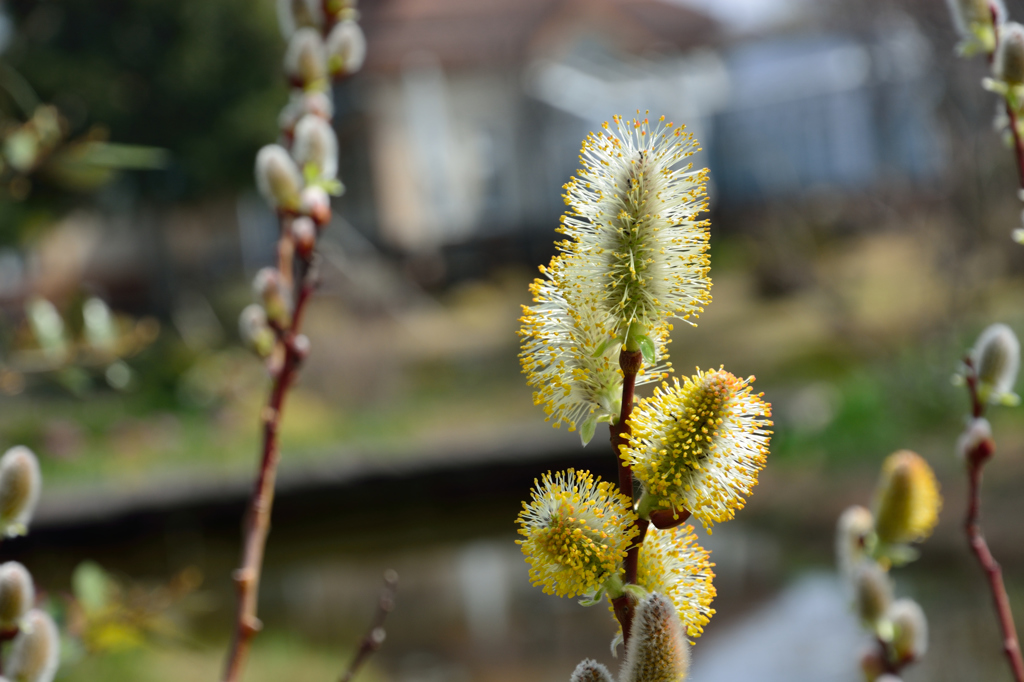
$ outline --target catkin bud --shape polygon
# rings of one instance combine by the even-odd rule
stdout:
[[[256,298],[262,303],[268,322],[282,328],[288,328],[290,320],[291,307],[278,269],[270,267],[265,267],[258,272],[253,282],[253,288]]]
[[[843,512],[838,521],[836,535],[836,559],[840,572],[848,579],[852,577],[854,569],[866,556],[866,543],[874,528],[873,516],[869,510],[861,506],[852,506]]]
[[[283,35],[286,39],[290,38],[297,28],[304,27],[320,28],[324,23],[323,6],[322,0],[277,0],[277,11],[279,23]]]
[[[258,189],[264,198],[272,207],[295,211],[299,207],[300,195],[304,183],[300,171],[286,150],[279,145],[273,144],[262,147],[256,156],[255,175]]]
[[[678,682],[686,678],[689,665],[689,651],[680,620],[671,602],[662,595],[653,592],[637,606],[634,617],[625,660],[620,678],[622,682]]]
[[[889,456],[884,462],[875,500],[875,527],[878,540],[884,544],[893,545],[921,541],[929,535],[937,522],[942,500],[938,488],[938,484],[931,468],[923,458],[910,450],[901,450]]]
[[[297,29],[291,36],[284,60],[284,67],[286,75],[296,87],[308,90],[324,90],[327,85],[327,59],[325,47],[320,34],[316,29],[306,27]]]
[[[312,167],[314,176],[319,180],[334,180],[337,175],[338,151],[337,137],[330,123],[317,116],[307,115],[301,118],[295,127],[292,153],[295,161],[307,175]]]
[[[992,7],[996,9],[995,25],[1001,24],[1006,16],[1001,0],[947,0],[955,27],[959,35],[967,41],[981,43],[977,46],[990,53],[995,41]]]
[[[41,478],[38,462],[33,452],[24,446],[15,446],[8,450],[0,459],[0,532],[7,537],[25,534],[37,503],[41,487]]]
[[[239,318],[239,334],[244,344],[253,350],[261,357],[267,357],[273,349],[277,338],[268,323],[266,313],[260,304],[251,304],[241,311]]]
[[[1018,85],[1024,82],[1024,26],[1016,22],[1008,22],[999,28],[999,42],[993,66],[993,71],[996,77],[1005,82],[1012,85]]]
[[[300,216],[292,221],[290,228],[296,247],[297,253],[302,257],[307,259],[311,256],[316,244],[317,230],[315,223],[311,218],[304,216]]]
[[[966,460],[977,453],[986,457],[991,455],[994,451],[995,447],[992,437],[992,432],[990,424],[986,418],[976,418],[971,420],[964,432],[959,437],[957,443],[957,455],[961,460]],[[987,444],[987,453],[980,449],[983,444]]]
[[[310,114],[328,120],[333,119],[334,109],[333,103],[328,94],[322,91],[305,92],[301,91],[292,93],[288,102],[282,110],[278,119],[279,128],[287,134],[291,135],[297,122],[305,115]]]
[[[584,659],[576,668],[572,674],[570,682],[614,682],[610,673],[604,665],[590,659]]]
[[[892,645],[901,660],[913,660],[920,659],[927,652],[928,636],[927,619],[920,605],[910,599],[904,598],[895,601],[889,609],[887,616],[892,623],[894,633]]]
[[[979,395],[984,402],[997,403],[1006,400],[1007,396],[1011,396],[1019,369],[1020,349],[1019,341],[1014,333],[1007,325],[997,323],[986,328],[979,337],[970,353],[979,383]]]
[[[328,59],[329,70],[332,76],[344,76],[353,74],[362,67],[366,54],[366,39],[360,26],[356,21],[347,20],[339,23],[334,27],[328,36],[326,44]]]
[[[329,195],[322,187],[316,186],[311,186],[304,189],[301,195],[300,202],[300,212],[310,217],[318,227],[322,227],[330,221],[331,215],[331,207]]]
[[[26,615],[34,604],[35,595],[33,581],[28,571],[20,562],[11,561],[0,565],[0,630],[8,630],[18,627],[19,623]]]
[[[60,651],[60,640],[57,628],[50,616],[43,611],[36,609],[30,611],[25,618],[24,626],[14,640],[11,654],[10,667],[7,671],[12,680],[19,682],[52,682],[58,668]]]
[[[873,562],[864,562],[857,567],[854,575],[855,597],[856,610],[860,618],[866,623],[873,625],[884,617],[892,601],[892,586],[888,574],[877,564]]]

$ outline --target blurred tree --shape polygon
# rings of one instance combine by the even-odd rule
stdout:
[[[102,127],[115,142],[163,147],[172,152],[168,170],[133,176],[132,192],[147,199],[162,201],[196,198],[251,183],[251,159],[259,145],[274,134],[276,113],[286,95],[279,76],[280,39],[275,20],[273,3],[244,0],[72,0],[8,3],[4,6],[11,26],[3,61],[23,76],[44,102],[52,102],[66,119],[72,136]],[[32,225],[31,214],[42,206],[51,207],[54,197],[34,190],[32,199],[15,207],[0,207],[0,234],[15,235]],[[0,107],[15,113],[18,104],[8,93],[0,97]]]

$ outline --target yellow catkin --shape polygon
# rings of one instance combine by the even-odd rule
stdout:
[[[922,541],[930,535],[937,522],[942,503],[938,483],[931,468],[923,458],[910,450],[901,450],[889,456],[884,462],[875,500],[875,526],[878,540],[885,544],[899,544]]]
[[[645,492],[655,498],[660,507],[688,510],[707,527],[734,517],[736,510],[742,508],[766,462],[771,431],[771,406],[752,390],[753,377],[741,379],[722,369],[705,372],[698,371],[682,382],[665,383],[648,399],[641,401],[630,418],[631,434],[628,445],[623,446],[621,456],[644,486]]]
[[[619,571],[631,540],[637,532],[631,502],[611,484],[594,477],[588,471],[570,471],[544,475],[531,492],[531,501],[525,504],[517,520],[523,539],[517,540],[530,566],[531,583],[543,588],[544,592],[568,597],[591,594],[601,587],[609,576]]]

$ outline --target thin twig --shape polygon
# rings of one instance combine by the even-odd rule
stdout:
[[[355,674],[371,655],[380,648],[386,637],[384,626],[388,614],[393,610],[397,588],[398,576],[394,570],[388,569],[384,575],[384,587],[380,594],[376,614],[354,657],[345,673],[339,678],[339,682],[351,682]]]
[[[224,682],[238,682],[252,639],[263,626],[257,616],[257,607],[260,578],[273,501],[277,467],[280,453],[278,436],[281,416],[288,390],[294,382],[304,354],[296,343],[303,311],[314,288],[313,277],[309,268],[300,264],[301,280],[289,330],[278,330],[279,340],[284,349],[284,359],[274,378],[268,402],[262,413],[263,427],[262,456],[246,519],[242,563],[233,576],[238,592],[238,606],[233,637],[223,676]],[[283,247],[279,252],[281,261],[291,258],[291,250]]]
[[[985,438],[966,454],[967,458],[969,482],[968,493],[968,503],[964,527],[971,549],[988,578],[989,587],[997,614],[1003,638],[1003,651],[1007,658],[1016,681],[1024,682],[1024,664],[1010,604],[1003,581],[1001,567],[992,554],[980,528],[980,500],[982,475],[984,466],[994,453],[994,441]],[[974,418],[983,417],[985,406],[979,396],[977,375],[971,357],[966,357],[964,362],[967,369],[966,378]]]

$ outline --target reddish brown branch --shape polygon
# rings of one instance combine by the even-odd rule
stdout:
[[[1002,577],[1001,567],[991,553],[980,528],[980,492],[983,467],[994,453],[995,445],[991,439],[984,439],[966,454],[969,480],[968,503],[964,527],[971,549],[988,578],[989,587],[997,614],[1003,638],[1003,651],[1007,657],[1016,682],[1024,682],[1024,665],[1011,608]],[[967,369],[966,378],[974,418],[983,417],[985,406],[979,396],[977,375],[971,357],[966,357],[964,362]]]
[[[632,471],[621,455],[621,446],[627,445],[630,432],[628,420],[633,408],[636,377],[642,365],[642,355],[640,351],[629,351],[623,348],[620,352],[619,363],[623,373],[623,386],[619,420],[610,428],[611,444],[618,465],[619,491],[632,502],[634,500]],[[633,543],[628,549],[624,567],[625,571],[624,580],[626,584],[636,583],[636,578],[639,552],[645,536],[648,522],[637,520],[636,525],[638,532]],[[628,641],[634,606],[632,601],[626,594],[612,601],[614,612],[622,627],[624,643]]]
[[[363,639],[357,652],[345,673],[339,678],[339,682],[351,682],[355,674],[371,655],[379,649],[384,642],[386,634],[384,628],[385,621],[389,613],[393,610],[398,578],[397,573],[389,569],[384,576],[385,585],[380,594],[376,613],[369,629]]]
[[[279,342],[284,347],[284,359],[274,378],[269,398],[261,416],[263,423],[262,456],[245,523],[244,542],[241,565],[233,575],[238,593],[238,605],[233,636],[222,679],[226,682],[238,682],[245,663],[252,638],[263,626],[257,616],[257,607],[260,577],[267,536],[269,531],[279,453],[279,441],[278,436],[281,416],[288,390],[294,382],[305,352],[296,342],[303,311],[314,287],[309,270],[303,267],[299,292],[296,298],[291,327],[287,330],[278,330]],[[281,259],[291,258],[290,250],[281,249]]]

